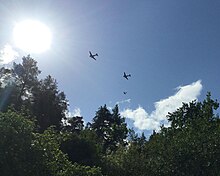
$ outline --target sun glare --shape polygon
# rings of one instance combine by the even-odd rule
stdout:
[[[33,53],[40,53],[45,51],[49,49],[50,48],[52,36],[50,31],[48,27],[39,21],[27,20],[16,24],[13,31],[13,35],[14,41],[16,46],[26,52]]]

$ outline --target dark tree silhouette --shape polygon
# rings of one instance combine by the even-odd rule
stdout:
[[[28,56],[22,58],[22,64],[18,64],[14,63],[12,69],[9,69],[2,67],[0,71],[1,90],[0,94],[1,98],[1,111],[6,111],[9,106],[13,105],[15,109],[19,110],[22,106],[26,106],[28,109],[31,102],[31,97],[33,89],[38,86],[38,81],[37,77],[40,72],[38,69],[36,61],[28,55]]]
[[[37,62],[29,55],[22,58],[22,63],[18,64],[14,63],[12,69],[0,68],[0,80],[1,84],[0,93],[0,110],[3,112],[7,110],[9,106],[11,106],[18,111],[25,109],[30,111],[30,114],[35,117],[39,126],[40,131],[44,130],[48,127],[52,125],[56,126],[58,130],[61,125],[61,119],[65,118],[65,113],[67,110],[68,102],[64,93],[59,91],[58,89],[56,80],[49,75],[45,79],[39,80],[38,76],[41,72],[37,66]]]
[[[65,113],[67,110],[68,105],[68,101],[66,99],[64,92],[60,92],[57,87],[57,83],[55,79],[53,79],[50,75],[45,78],[46,79],[39,81],[39,85],[32,95],[34,95],[32,109],[34,116],[36,116],[38,124],[40,128],[40,132],[52,125],[56,126],[57,129],[60,129],[61,125],[61,120],[65,118]]]
[[[73,116],[75,117],[70,117],[63,119],[62,130],[65,131],[74,133],[78,133],[84,129],[84,124],[83,117],[77,116]]]
[[[105,152],[111,152],[116,150],[119,145],[124,145],[125,143],[124,139],[125,140],[128,132],[126,122],[125,124],[125,119],[120,116],[119,112],[118,105],[115,106],[112,111],[114,112],[112,114],[107,108],[105,104],[102,108],[102,105],[96,113],[96,116],[93,118],[93,122],[91,124],[91,129],[95,131],[98,137],[102,140],[104,153]]]

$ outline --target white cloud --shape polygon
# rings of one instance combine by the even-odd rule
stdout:
[[[81,116],[81,112],[80,108],[76,107],[72,112],[68,112],[66,115],[67,118],[71,118],[72,117],[77,116],[81,117],[82,115]]]
[[[123,100],[116,102],[116,104],[120,105],[118,104],[130,103],[131,101],[131,99],[125,99],[127,100]]]
[[[11,46],[12,45],[6,44],[2,50],[0,50],[0,64],[7,64],[11,62],[16,59],[19,55]]]
[[[138,108],[134,110],[128,109],[124,110],[126,111],[121,112],[121,115],[130,119],[134,121],[134,126],[140,129],[140,130],[144,130],[146,129],[150,130],[157,129],[159,125],[159,122],[152,118],[151,119],[149,115],[142,107],[138,107]]]
[[[177,108],[181,107],[183,102],[188,103],[194,100],[197,100],[197,98],[200,94],[202,89],[202,85],[200,80],[197,81],[192,83],[192,84],[184,86],[181,86],[177,88],[177,92],[173,95],[165,99],[163,99],[155,103],[154,102],[155,108],[155,110],[149,114],[144,108],[140,107],[134,110],[130,109],[127,109],[121,112],[121,115],[134,121],[134,126],[139,129],[144,130],[158,130],[161,124],[164,123],[167,127],[167,122],[166,115],[170,112],[174,112]]]
[[[81,116],[81,112],[80,108],[75,108],[73,112],[73,116]]]

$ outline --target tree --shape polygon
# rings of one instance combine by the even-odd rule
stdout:
[[[74,133],[78,133],[82,131],[84,128],[84,124],[83,117],[77,116],[73,116],[75,117],[70,117],[70,118],[68,117],[64,119],[63,118],[62,130],[65,131]]]
[[[70,133],[68,139],[61,143],[61,150],[68,155],[69,160],[73,163],[77,163],[82,165],[93,166],[100,166],[101,158],[101,147],[99,143],[98,139],[96,135],[92,130],[87,130],[88,129],[75,133]]]
[[[18,99],[21,100],[27,98],[32,93],[32,89],[38,85],[38,75],[42,72],[38,69],[37,64],[37,62],[32,58],[31,58],[29,54],[28,56],[22,58],[22,64],[18,64],[14,63],[13,66],[13,71],[14,77],[16,77],[17,86],[21,87],[20,88],[20,92],[18,96]],[[23,99],[22,97],[23,95]]]
[[[215,175],[219,175],[220,155],[220,151],[219,147],[220,143],[220,120],[216,111],[219,106],[218,102],[212,99],[210,93],[208,93],[206,99],[202,102],[193,101],[188,104],[184,103],[181,107],[174,112],[169,114],[167,117],[171,124],[170,128],[162,126],[160,132],[155,132],[150,136],[149,141],[146,141],[144,136],[138,137],[132,130],[130,137],[131,141],[127,147],[118,149],[114,154],[103,157],[105,161],[102,168],[107,175],[139,175],[143,176],[147,175],[151,176],[162,175],[160,176],[179,175],[196,176]]]
[[[150,139],[145,151],[149,154],[148,157],[146,166],[148,166],[148,170],[153,172],[155,176],[156,175],[215,175],[219,175],[220,173],[218,168],[220,164],[220,151],[218,146],[220,145],[220,120],[218,116],[213,113],[219,106],[218,102],[211,99],[211,95],[212,94],[208,93],[206,98],[203,102],[199,102],[193,101],[191,103],[187,104],[184,103],[183,106],[172,113],[169,113],[168,118],[171,124],[169,128],[162,127],[161,132],[153,134]]]
[[[6,176],[27,176],[31,175],[38,176],[68,176],[72,175],[87,176],[101,176],[100,168],[94,167],[85,166],[74,163],[73,164],[69,161],[67,156],[60,150],[60,145],[62,141],[66,139],[65,134],[62,134],[56,131],[52,128],[45,130],[44,133],[34,133],[34,123],[16,112],[10,110],[4,113],[0,113],[0,133],[1,131],[0,140],[0,171],[1,175]]]
[[[61,125],[61,119],[65,118],[65,114],[68,106],[68,102],[64,93],[59,91],[58,89],[56,80],[49,75],[45,79],[39,80],[38,76],[41,72],[37,66],[37,62],[29,55],[22,58],[22,63],[18,64],[14,63],[12,69],[2,68],[0,70],[0,84],[1,82],[0,95],[1,100],[0,103],[0,110],[3,112],[7,111],[8,107],[11,106],[18,111],[22,109],[28,109],[34,118],[35,116],[39,127],[39,131],[43,131],[48,127],[52,125],[56,126],[58,130]]]
[[[65,154],[60,150],[60,146],[62,142],[68,139],[68,134],[66,137],[66,134],[62,134],[55,130],[52,127],[44,131],[44,133],[40,134],[35,134],[35,138],[34,143],[35,149],[41,153],[43,157],[41,161],[46,167],[49,172],[48,176],[49,175],[56,176],[69,176],[73,175],[82,176],[101,176],[101,172],[100,168],[96,167],[91,167],[75,163],[71,163],[66,154]]]
[[[114,105],[116,106],[112,109],[111,128],[111,133],[110,133],[112,136],[109,141],[110,149],[114,151],[115,150],[116,150],[119,145],[126,145],[126,141],[125,140],[127,137],[128,132],[127,125],[125,122],[125,118],[123,118],[120,116],[119,109],[118,105]]]
[[[41,71],[38,70],[37,63],[35,60],[28,55],[28,56],[22,58],[22,63],[20,64],[13,63],[13,68],[10,68],[12,69],[2,67],[0,70],[0,74],[1,90],[0,95],[2,98],[2,102],[1,111],[7,111],[8,107],[13,105],[14,108],[19,111],[20,110],[22,106],[28,108],[26,109],[30,108],[31,102],[32,104],[32,99],[33,89],[37,86],[38,82],[38,78],[37,78]]]
[[[1,88],[0,86],[0,112],[5,112],[7,111],[9,107],[13,105],[15,108],[15,106],[18,107],[17,100],[17,95],[19,94],[19,90],[16,85],[12,82],[9,84],[3,84]]]
[[[10,110],[4,113],[0,113],[0,134],[1,132],[0,139],[0,171],[1,175],[14,176],[12,175],[23,176],[33,175],[40,176],[48,175],[46,171],[46,168],[43,164],[42,166],[41,157],[38,152],[35,151],[33,144],[33,137],[34,123],[17,113]]]
[[[54,79],[49,75],[45,79],[40,81],[39,85],[35,91],[33,92],[34,98],[32,108],[33,115],[36,116],[40,131],[44,131],[47,128],[52,125],[56,126],[57,129],[60,129],[61,125],[61,120],[65,118],[66,118],[65,113],[67,112],[68,102],[64,93],[65,92],[60,92],[58,89],[56,80]]]
[[[31,103],[31,98],[33,91],[34,87],[37,87],[38,81],[38,74],[40,74],[40,71],[38,70],[37,63],[35,60],[28,55],[28,56],[22,58],[22,64],[19,64],[13,63],[13,68],[11,69],[6,68],[2,67],[0,70],[0,75],[1,89],[0,94],[2,102],[1,103],[1,111],[6,111],[9,106],[13,105],[16,110],[20,110],[22,106],[26,106],[27,109]]]
[[[143,151],[143,149],[147,143],[146,139],[143,133],[140,137],[136,134],[134,130],[129,130],[128,146],[120,146],[117,150],[116,152],[112,153],[103,157],[104,162],[103,163],[102,170],[103,168],[103,173],[109,176],[115,176],[113,175],[124,176],[131,176],[129,175],[136,176],[143,176],[148,175],[149,171],[146,168],[146,159],[145,157],[146,151]]]
[[[121,117],[119,113],[118,107],[117,105],[112,109],[113,113],[111,113],[107,108],[105,104],[102,108],[102,105],[96,113],[96,115],[93,119],[93,121],[91,124],[91,129],[95,131],[97,135],[102,141],[103,147],[103,151],[106,152],[111,152],[116,150],[119,145],[124,145],[125,143],[124,139],[125,140],[127,136],[128,131],[127,128],[125,121],[125,119]]]

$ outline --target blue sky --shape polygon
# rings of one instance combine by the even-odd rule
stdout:
[[[113,0],[109,1],[97,0],[46,0],[42,1],[14,0],[0,0],[0,49],[4,49],[7,43],[20,56],[14,61],[19,62],[22,56],[28,54],[13,45],[12,31],[15,23],[27,19],[31,19],[40,21],[48,26],[52,33],[52,44],[50,49],[41,54],[30,53],[37,61],[43,77],[49,74],[56,78],[60,90],[65,92],[70,103],[69,109],[72,114],[78,109],[86,122],[91,121],[99,107],[105,104],[109,107],[113,107],[119,101],[121,113],[126,116],[130,127],[134,127],[138,130],[148,130],[157,129],[158,125],[165,122],[165,116],[161,117],[165,112],[172,111],[180,105],[182,101],[190,101],[194,99],[204,100],[207,91],[211,91],[214,98],[219,99],[220,51],[220,1],[216,0],[209,1],[205,0],[141,0],[137,1],[127,0]],[[87,53],[91,51],[99,54],[96,61],[89,58]],[[122,76],[124,71],[133,75],[127,82]],[[124,96],[123,91],[129,92]]]

